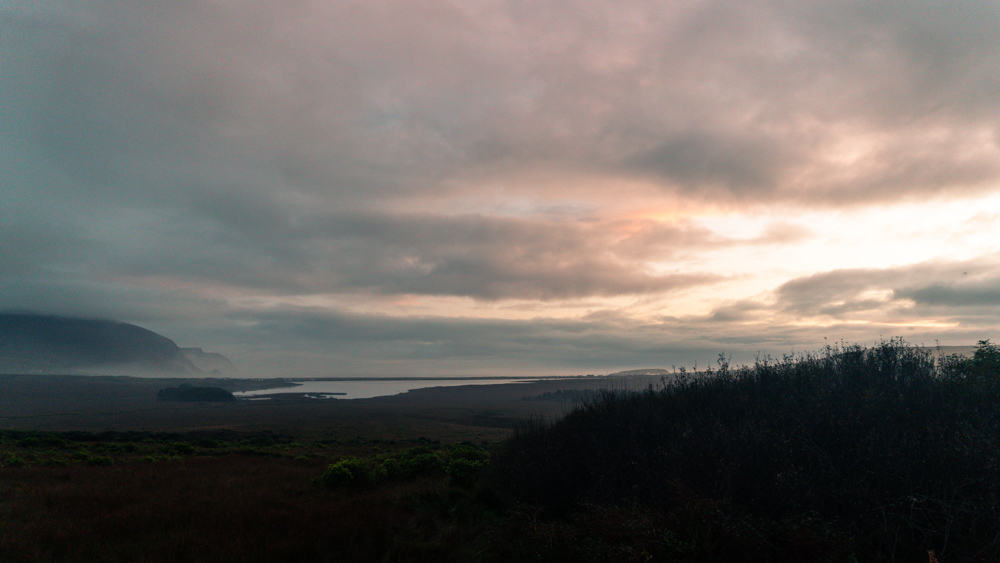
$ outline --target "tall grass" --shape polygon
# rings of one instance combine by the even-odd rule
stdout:
[[[492,479],[498,488],[526,505],[540,506],[545,513],[571,519],[600,507],[622,507],[657,521],[677,541],[656,543],[651,550],[677,560],[724,560],[771,561],[815,560],[926,561],[929,548],[943,561],[1000,561],[1000,349],[984,340],[973,358],[948,357],[936,363],[926,351],[893,339],[870,348],[853,345],[829,347],[814,355],[759,360],[752,366],[732,369],[724,360],[713,373],[680,377],[662,388],[639,393],[607,392],[588,402],[557,423],[523,429],[507,443],[494,462]]]

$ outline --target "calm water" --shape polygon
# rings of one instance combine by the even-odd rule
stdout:
[[[300,393],[312,395],[318,398],[355,399],[394,395],[421,388],[472,385],[493,385],[531,381],[531,379],[470,379],[412,380],[353,380],[331,381],[301,381],[299,385],[233,393],[236,397],[257,398],[283,393]]]

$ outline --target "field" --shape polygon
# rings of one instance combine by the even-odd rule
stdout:
[[[275,385],[270,381],[227,379],[178,380],[59,375],[4,375],[0,377],[0,443],[0,561],[237,561],[468,560],[477,543],[486,541],[485,528],[455,523],[456,509],[472,495],[469,486],[459,486],[443,471],[431,471],[364,490],[330,488],[316,482],[333,461],[370,457],[423,448],[439,453],[458,442],[489,450],[512,433],[513,428],[528,421],[555,420],[573,407],[566,395],[624,383],[598,378],[505,385],[450,387],[420,390],[393,397],[345,401],[308,399],[291,393],[268,401],[239,401],[235,403],[181,403],[156,401],[156,390],[182,383],[219,386],[235,391]]]
[[[5,455],[0,498],[0,561],[323,561],[395,559],[402,552],[409,561],[443,548],[452,538],[430,499],[451,500],[446,479],[433,474],[365,491],[334,490],[316,483],[330,462],[347,455],[369,455],[416,447],[439,449],[441,444],[427,441],[401,442],[358,441],[338,442],[300,442],[267,434],[196,434],[166,435],[141,433],[106,435],[24,432],[6,432],[2,438]]]

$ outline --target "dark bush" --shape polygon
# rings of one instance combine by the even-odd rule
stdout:
[[[408,477],[439,472],[442,468],[442,460],[434,451],[427,447],[420,446],[404,451],[398,458],[398,466],[399,476],[404,477]]]
[[[798,358],[759,361],[753,367],[735,368],[722,364],[717,372],[682,378],[660,391],[603,393],[554,424],[524,428],[504,446],[489,473],[496,494],[541,507],[553,515],[579,514],[584,506],[628,506],[659,521],[684,545],[696,544],[699,553],[715,553],[715,559],[791,561],[816,559],[844,561],[854,553],[865,554],[865,561],[927,559],[926,550],[935,549],[942,560],[1000,560],[1000,350],[984,340],[972,359],[949,359],[937,366],[927,353],[895,339],[873,347],[845,346]]]

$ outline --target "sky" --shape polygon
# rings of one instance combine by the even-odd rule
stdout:
[[[1000,318],[1000,4],[994,1],[517,1],[72,1],[0,2],[0,309],[118,319],[156,330],[185,346],[197,345],[229,355],[245,373],[268,375],[487,375],[603,373],[619,369],[703,365],[723,353],[742,360],[899,336],[914,344],[968,345],[997,335]]]

